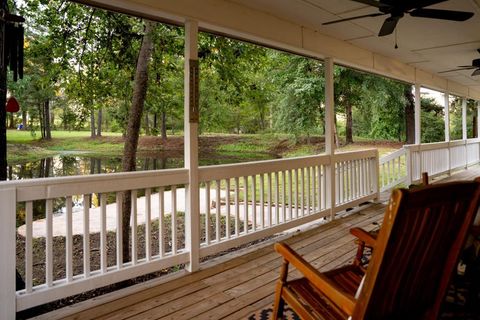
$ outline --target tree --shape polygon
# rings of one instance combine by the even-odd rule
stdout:
[[[162,139],[167,139],[167,114],[172,118],[181,118],[183,114],[183,31],[179,28],[158,24],[153,35],[153,45],[152,62],[149,71],[150,82],[148,88],[145,106],[146,110],[145,123],[148,118],[148,113],[153,114],[153,128],[150,132],[156,135],[160,132]],[[150,129],[147,122],[144,129]],[[159,118],[161,119],[160,126],[158,130]]]
[[[323,122],[324,112],[322,105],[324,100],[324,69],[322,63],[316,60],[306,58],[298,56],[293,56],[282,53],[274,54],[275,64],[278,68],[274,74],[274,82],[277,88],[277,98],[275,101],[275,107],[272,111],[273,119],[275,128],[280,131],[292,133],[297,138],[302,134],[309,134],[316,131]]]
[[[445,136],[444,135],[445,126],[444,125],[444,107],[436,103],[436,102],[433,98],[429,98],[421,97],[421,142],[424,143],[436,142],[443,141]]]
[[[151,21],[145,21],[145,31],[142,43],[138,57],[134,81],[134,87],[132,103],[129,113],[127,132],[124,148],[124,154],[122,164],[123,171],[135,171],[136,167],[136,155],[142,115],[148,86],[148,67],[152,52],[152,32],[156,24]],[[130,252],[128,247],[129,239],[129,231],[131,215],[131,197],[129,192],[125,192],[122,205],[123,218],[122,222],[123,230],[123,258],[124,262],[130,261]]]
[[[406,133],[406,137],[405,142],[408,144],[415,144],[415,114],[414,116],[415,104],[414,97],[411,86],[406,85],[404,89],[404,96],[406,101],[405,106],[405,119]]]
[[[200,78],[200,89],[202,93],[200,97],[200,131],[218,131],[238,133],[251,132],[251,124],[258,115],[254,112],[260,109],[253,107],[252,100],[257,99],[261,88],[254,80],[266,81],[268,74],[264,72],[267,59],[265,48],[247,43],[219,36],[202,33],[199,38]],[[257,92],[252,95],[252,91]]]

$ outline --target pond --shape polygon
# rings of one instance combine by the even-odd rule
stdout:
[[[122,172],[122,155],[115,156],[95,157],[87,155],[69,153],[41,159],[36,161],[14,164],[10,165],[7,169],[8,175],[8,180],[14,180],[66,176]],[[266,153],[237,154],[227,153],[216,153],[200,155],[199,163],[201,166],[243,162],[279,158],[275,155]],[[143,156],[141,155],[137,157],[137,171],[146,170],[156,170],[176,168],[183,168],[184,164],[184,159],[177,156],[172,156],[172,154],[159,152],[152,156]]]
[[[8,180],[15,180],[66,176],[121,172],[122,170],[122,155],[106,157],[94,157],[79,153],[73,154],[69,153],[41,159],[36,161],[14,164],[8,167]],[[200,166],[244,162],[258,160],[265,160],[279,158],[273,154],[261,153],[242,154],[234,153],[212,153],[208,154],[201,154],[199,160]],[[146,170],[156,170],[176,168],[183,168],[184,164],[184,159],[179,157],[174,157],[172,153],[162,153],[158,152],[153,156],[141,156],[137,157],[137,171]],[[34,220],[44,218],[45,208],[45,201],[33,201],[33,216]],[[63,214],[66,212],[65,203],[65,198],[59,198],[53,200],[53,212],[56,214]],[[17,227],[25,223],[25,209],[24,204],[19,204],[17,215]],[[77,211],[83,208],[83,195],[77,195],[72,197],[73,205],[73,210]],[[94,209],[99,206],[99,194],[91,194],[89,206]],[[107,195],[107,204],[115,203],[115,194],[111,193]],[[141,198],[144,194],[144,190],[139,190],[137,195]]]

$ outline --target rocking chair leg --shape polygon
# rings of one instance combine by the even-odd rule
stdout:
[[[357,251],[353,264],[358,266],[362,265],[362,260],[365,248],[365,242],[361,241],[360,242],[358,245]]]
[[[284,260],[281,267],[280,274],[280,278],[277,283],[275,293],[274,303],[273,318],[275,320],[280,319],[278,318],[283,319],[284,305],[285,303],[282,297],[283,286],[285,285],[288,273],[288,267],[289,263],[284,258]]]
[[[273,316],[273,320],[282,319],[283,319],[284,307],[285,302],[281,296],[283,285],[281,281],[279,281],[276,288],[275,293],[274,303]]]

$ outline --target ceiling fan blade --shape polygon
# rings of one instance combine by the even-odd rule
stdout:
[[[472,76],[476,76],[480,75],[480,68],[476,69],[471,75]]]
[[[437,19],[457,21],[465,21],[471,18],[474,14],[473,12],[455,11],[450,10],[430,9],[419,8],[412,11],[409,14],[414,17],[419,17]]]
[[[477,67],[470,67],[468,68],[461,68],[448,70],[437,72],[440,73],[446,73],[450,72],[459,71],[468,70],[476,68]]]
[[[385,15],[385,13],[372,13],[374,14],[370,14],[359,16],[358,16],[347,18],[331,21],[323,23],[322,25],[328,25],[341,22],[349,21],[363,18],[368,17],[374,17],[378,16]]]
[[[478,51],[477,52],[480,54],[480,48],[476,50]]]
[[[397,24],[400,17],[396,17],[392,16],[385,19],[385,20],[379,32],[378,36],[385,36],[390,34],[393,33],[394,30]]]
[[[458,66],[458,68],[463,68],[470,69],[477,68],[476,66],[470,65],[461,65],[463,66]]]
[[[448,0],[419,0],[421,1],[415,0],[403,0],[402,3],[402,7],[406,10],[404,11],[408,11],[412,9],[419,8],[427,7],[436,4],[441,3],[446,1]],[[394,2],[396,1],[391,1]]]
[[[368,5],[373,6],[378,8],[379,6],[380,8],[380,1],[370,0],[352,0],[352,1]]]

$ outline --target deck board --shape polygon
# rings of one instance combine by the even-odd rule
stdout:
[[[66,310],[60,310],[38,317],[38,319],[157,319],[244,319],[256,311],[272,305],[275,282],[278,277],[281,259],[273,250],[273,245],[250,248],[248,253],[235,253],[236,257],[230,260],[220,259],[221,263],[211,265],[195,273],[186,275],[158,285],[152,285],[129,295],[107,301],[99,305],[93,305],[94,299],[91,307],[77,312]],[[351,227],[361,227],[367,230],[376,229],[383,218],[385,204],[378,203],[350,215],[296,234],[284,240],[316,268],[322,271],[338,267],[351,261],[356,251],[355,238],[348,233]],[[480,175],[480,167],[475,167],[445,178],[440,181],[460,180],[470,180]],[[298,276],[297,272],[293,269],[290,276]],[[380,199],[386,199],[385,194]]]

